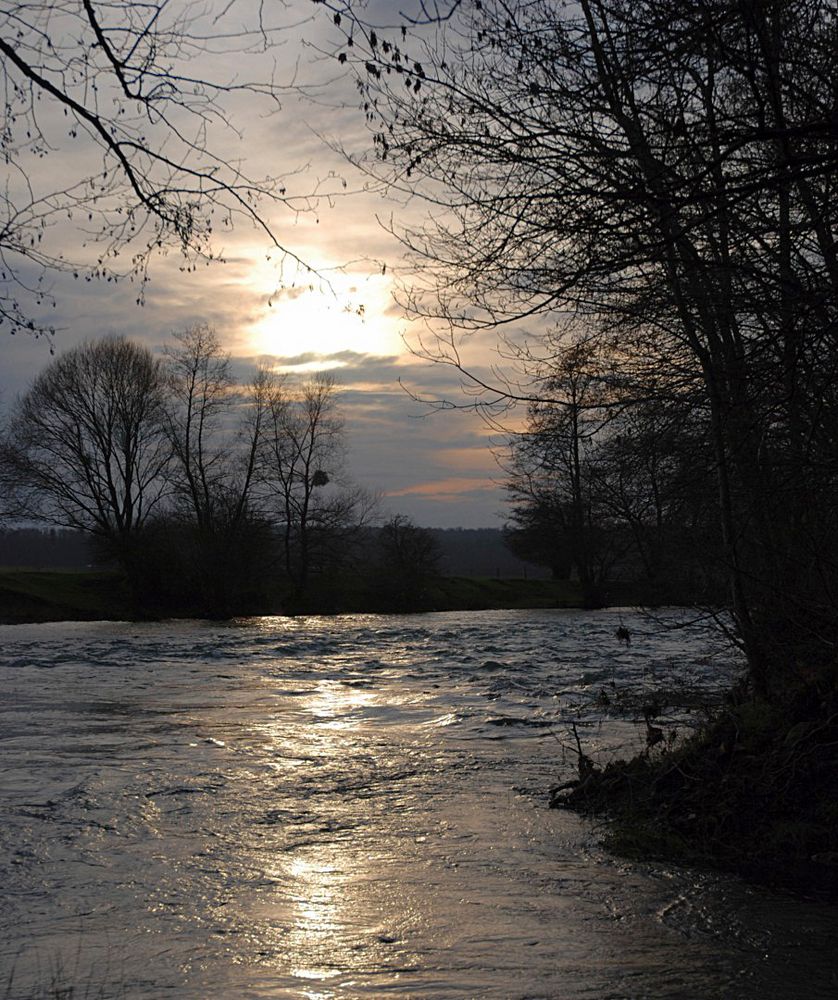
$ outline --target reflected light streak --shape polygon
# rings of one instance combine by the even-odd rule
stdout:
[[[321,728],[335,730],[349,730],[358,728],[362,720],[351,715],[358,709],[368,707],[379,701],[376,692],[366,688],[348,687],[339,681],[324,681],[306,702],[305,709],[314,716]]]
[[[296,662],[281,656],[264,674],[265,685],[275,685],[279,699],[272,713],[261,713],[253,723],[264,739],[265,756],[279,780],[275,782],[271,805],[276,815],[264,828],[259,854],[265,878],[274,888],[252,915],[272,964],[292,985],[293,995],[310,1000],[332,1000],[385,974],[397,980],[406,967],[412,967],[416,957],[404,948],[405,929],[416,917],[407,892],[392,892],[391,826],[395,815],[371,802],[365,782],[388,764],[381,754],[380,719],[399,694],[357,671],[352,663],[333,653],[320,666],[326,676],[296,671]],[[261,631],[283,634],[295,627],[267,619],[258,622]]]
[[[334,958],[339,950],[335,946],[341,927],[341,898],[344,894],[340,885],[343,880],[334,865],[323,860],[296,857],[291,859],[286,872],[292,881],[296,910],[295,920],[287,945],[295,962],[291,969],[292,974],[300,979],[321,981],[336,977],[342,970],[322,961],[327,956]]]
[[[288,974],[296,979],[298,995],[306,1000],[331,1000],[337,995],[328,984],[339,977],[343,989],[347,976],[367,970],[373,955],[378,912],[368,894],[370,882],[369,858],[356,850],[351,830],[358,801],[330,795],[311,800],[303,842],[292,849],[275,852],[270,876],[282,889],[274,924],[279,930],[274,944]],[[365,724],[362,709],[379,701],[376,691],[352,686],[332,677],[316,680],[306,679],[291,723],[287,715],[262,727],[284,768],[314,768],[313,777],[343,770],[343,762],[354,753],[358,741],[352,731]],[[324,836],[320,829],[311,841],[310,823],[334,831]]]

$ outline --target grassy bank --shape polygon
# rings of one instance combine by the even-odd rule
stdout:
[[[13,569],[0,569],[0,623],[11,623],[106,619],[121,620],[170,615],[168,611],[157,609],[153,615],[132,604],[129,589],[119,573],[100,571],[56,571]],[[566,581],[457,577],[443,577],[432,581],[411,610],[430,611],[585,607],[579,584]],[[318,595],[316,589],[310,601],[295,611],[311,613],[375,612],[383,610],[364,588],[357,585]],[[239,614],[287,613],[290,609],[279,596],[273,606],[236,609]],[[631,587],[614,586],[606,597],[611,604],[633,604]],[[200,615],[199,609],[191,608],[181,614]],[[179,613],[172,609],[171,617]]]
[[[0,569],[0,622],[8,624],[68,620],[124,619],[136,617],[120,574],[104,571],[91,571],[87,572],[55,570]]]
[[[447,577],[438,579],[428,591],[427,605],[434,610],[524,609],[531,608],[579,608],[607,606],[637,606],[647,603],[641,588],[629,583],[612,583],[604,590],[600,600],[592,604],[585,596],[579,584],[574,581]]]
[[[511,609],[571,607],[582,607],[582,596],[578,584],[568,581],[510,579],[460,577],[444,577],[436,580],[429,586],[423,601],[423,608],[441,611],[456,610]]]
[[[838,902],[838,692],[831,686],[790,692],[781,706],[747,701],[728,705],[683,745],[661,753],[659,749],[588,771],[570,792],[557,798],[553,804],[609,819],[606,844],[618,854],[641,859],[657,859],[730,870],[760,883]]]

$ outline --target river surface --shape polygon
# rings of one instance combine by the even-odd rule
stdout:
[[[838,997],[838,909],[749,886],[735,878],[617,859],[600,848],[597,828],[573,814],[547,808],[548,788],[576,775],[572,722],[587,753],[622,754],[644,747],[639,705],[658,693],[665,732],[690,724],[669,702],[687,702],[696,714],[736,672],[735,658],[702,626],[668,630],[628,612],[529,611],[161,623],[72,623],[0,627],[0,998],[62,996],[58,988],[75,987],[74,997],[347,999],[358,997],[649,1000],[814,1000]],[[621,620],[633,633],[627,649],[613,635]]]

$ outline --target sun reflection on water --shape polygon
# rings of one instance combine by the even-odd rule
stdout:
[[[291,974],[302,979],[323,981],[337,976],[342,969],[333,964],[339,951],[332,945],[340,937],[341,915],[341,901],[344,896],[341,883],[345,881],[334,863],[315,855],[315,859],[299,857],[291,858],[287,868],[287,875],[292,881],[292,893],[295,904],[294,924],[286,943],[292,958]]]
[[[404,966],[412,964],[404,950],[403,935],[412,911],[404,894],[395,899],[392,893],[392,857],[388,846],[393,815],[377,808],[369,799],[369,789],[388,769],[388,757],[377,754],[382,713],[388,708],[388,690],[371,686],[370,679],[336,665],[327,677],[277,672],[269,681],[286,693],[281,710],[254,721],[272,761],[271,770],[280,778],[273,806],[280,805],[279,797],[294,804],[280,822],[268,827],[272,845],[264,874],[276,891],[251,916],[261,923],[271,963],[293,982],[294,995],[309,1000],[333,1000],[391,966],[395,980]],[[369,834],[377,828],[377,850],[369,852]]]
[[[331,680],[324,680],[305,702],[305,708],[314,718],[321,728],[336,730],[349,730],[358,728],[362,720],[354,713],[359,709],[367,708],[373,705],[379,700],[376,692],[368,688],[350,687],[339,681]]]

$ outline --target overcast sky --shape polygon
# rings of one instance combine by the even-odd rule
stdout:
[[[272,53],[280,78],[329,85],[305,98],[290,91],[276,115],[252,100],[237,99],[228,106],[238,136],[222,132],[210,135],[209,144],[242,159],[250,176],[286,175],[289,192],[303,196],[319,188],[336,193],[300,215],[278,206],[269,220],[288,248],[320,271],[327,281],[313,278],[280,258],[251,227],[237,227],[220,245],[227,262],[185,274],[177,253],[154,260],[143,307],[136,306],[136,286],[54,278],[52,291],[57,303],[47,319],[58,329],[52,347],[58,353],[83,340],[113,333],[126,335],[159,350],[171,332],[202,321],[214,325],[244,378],[257,360],[269,357],[279,369],[298,374],[329,369],[342,389],[351,475],[362,486],[383,492],[385,510],[407,514],[419,524],[431,526],[499,526],[505,517],[501,476],[489,445],[497,439],[474,413],[447,410],[433,415],[402,388],[433,398],[462,399],[455,371],[420,360],[405,347],[420,333],[410,328],[393,298],[393,276],[403,274],[400,247],[376,218],[400,220],[407,208],[364,189],[364,178],[321,141],[325,135],[356,149],[368,141],[352,82],[335,62],[319,61],[314,57],[328,27],[311,21],[287,30],[284,45]],[[8,405],[50,359],[48,342],[6,333],[0,382],[4,402]],[[85,151],[70,142],[41,165],[31,164],[32,181],[39,170],[78,169]],[[472,343],[469,354],[476,367],[492,363],[486,345]],[[78,243],[80,233],[69,224],[50,238]],[[297,10],[309,16],[313,5],[302,0],[291,8],[291,22]],[[226,72],[223,55],[220,64],[212,72]]]

